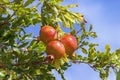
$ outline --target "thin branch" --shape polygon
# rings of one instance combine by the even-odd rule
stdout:
[[[92,66],[91,66],[89,62],[85,61],[76,60],[72,61],[72,60],[69,62],[78,63],[78,64],[82,63],[86,64],[95,71],[98,71]]]
[[[82,28],[78,30],[75,35],[82,31]]]
[[[48,64],[48,62],[46,61],[40,62],[42,61],[37,61],[35,62],[35,61],[30,63],[33,65],[38,64],[36,65]],[[23,65],[27,64],[29,62],[22,62],[24,63],[20,63],[12,64],[12,65],[17,67]],[[1,66],[0,64],[0,68],[4,68],[2,69],[7,68],[7,66],[3,64]]]

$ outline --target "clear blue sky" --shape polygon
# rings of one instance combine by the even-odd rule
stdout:
[[[104,51],[104,48],[106,44],[110,44],[111,46],[111,51],[113,51],[118,48],[120,47],[120,29],[120,9],[119,11],[120,5],[120,0],[64,0],[64,3],[61,3],[64,5],[77,3],[80,6],[72,10],[76,12],[81,12],[85,17],[88,23],[91,23],[93,26],[93,30],[97,32],[98,38],[94,40],[91,40],[91,41],[99,44],[98,50]],[[78,64],[80,65],[74,65],[68,69],[65,73],[65,76],[67,80],[100,80],[99,76],[100,75],[88,66],[83,64]],[[109,77],[108,80],[115,80],[115,74],[112,72]],[[60,76],[54,72],[57,77],[57,80],[61,80]],[[34,28],[33,30],[29,29],[31,33],[31,31],[37,31],[38,29],[39,28]],[[40,34],[38,32],[34,34],[38,34],[36,35]]]
[[[81,12],[85,17],[87,21],[93,25],[94,31],[96,31],[98,35],[98,38],[94,40],[91,41],[95,42],[100,44],[99,45],[98,49],[102,51],[104,51],[105,44],[110,44],[111,46],[111,50],[114,51],[115,49],[120,47],[120,35],[119,37],[120,33],[120,9],[119,11],[120,5],[120,0],[65,0],[64,5],[68,4],[72,4],[75,3],[79,4],[79,7],[72,10],[76,12]],[[87,65],[82,64],[80,65],[74,65],[68,69],[65,73],[65,75],[67,79],[68,80],[100,80],[99,75],[99,74],[92,69]],[[112,72],[109,77],[108,80],[115,80],[115,74]],[[58,80],[62,80],[60,79],[58,78]]]

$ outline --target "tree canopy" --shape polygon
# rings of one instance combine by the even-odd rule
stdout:
[[[111,52],[110,50],[110,46],[108,43],[105,47],[105,51],[103,52],[100,51],[95,48],[100,45],[99,44],[90,42],[89,40],[97,37],[97,33],[92,30],[93,28],[92,24],[88,25],[86,25],[87,21],[84,17],[84,15],[80,13],[71,11],[70,8],[74,8],[78,6],[78,4],[72,4],[64,6],[59,4],[65,0],[1,0],[0,3],[0,79],[7,80],[22,80],[20,79],[27,80],[57,80],[52,72],[52,70],[56,70],[61,76],[62,80],[66,80],[63,72],[73,65],[70,63],[77,64],[83,63],[86,64],[96,71],[99,72],[100,77],[102,80],[106,80],[109,75],[110,70],[113,69],[116,74],[116,80],[120,80],[120,49],[115,50],[117,51]],[[47,25],[51,26],[57,31],[58,35],[58,39],[65,34],[68,34],[64,29],[69,29],[69,33],[70,34],[76,37],[77,41],[77,48],[73,56],[69,56],[66,52],[64,57],[59,59],[55,59],[50,62],[51,58],[47,61],[46,60],[48,56],[47,54],[46,56],[46,48],[47,44],[44,43],[40,38],[40,34],[35,36],[37,36],[38,37],[34,37],[32,33],[36,33],[35,32],[27,33],[25,29],[26,29],[32,25],[34,29],[34,27],[38,27],[34,25],[38,24],[39,25],[39,30],[37,31],[40,31],[42,27]]]

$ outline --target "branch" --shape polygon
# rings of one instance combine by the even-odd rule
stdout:
[[[90,63],[86,61],[74,60],[69,61],[71,62],[81,64],[79,63],[83,63],[86,64],[95,71],[98,71],[91,65],[90,64]]]
[[[48,61],[42,61],[44,62],[38,61],[34,62],[36,61],[31,62],[32,65],[38,64],[36,65],[48,64]],[[29,62],[22,62],[24,63],[20,63],[12,64],[12,65],[17,67],[23,65],[27,64]],[[3,69],[8,68],[5,64],[1,64],[3,65],[0,65],[0,69],[1,68]]]

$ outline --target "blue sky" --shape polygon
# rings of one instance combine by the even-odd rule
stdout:
[[[104,52],[104,48],[106,44],[110,44],[111,46],[111,51],[113,51],[120,47],[120,35],[119,37],[120,31],[120,9],[119,11],[120,5],[120,0],[64,0],[64,3],[61,3],[64,5],[77,3],[78,5],[79,3],[79,7],[72,9],[73,11],[83,13],[88,23],[92,24],[93,25],[93,29],[96,33],[97,31],[98,38],[94,39],[91,40],[91,41],[99,44],[99,47],[96,48]],[[99,74],[92,69],[87,65],[83,64],[78,64],[80,65],[74,65],[68,69],[65,73],[65,76],[67,80],[100,80],[99,75]],[[35,31],[38,31],[38,27],[33,29],[29,28],[28,30],[31,32],[33,32],[34,30],[34,35],[39,34],[39,32],[35,32]],[[115,74],[112,72],[111,72],[109,77],[108,80],[115,80]],[[60,76],[55,72],[54,72],[57,77],[57,80],[61,80]],[[38,26],[37,24],[36,26]]]
[[[76,3],[80,6],[74,9],[73,10],[73,11],[83,13],[88,23],[92,24],[93,25],[93,29],[96,33],[97,31],[98,38],[94,40],[91,41],[99,44],[99,47],[96,47],[103,52],[106,44],[110,44],[111,46],[111,51],[113,51],[120,47],[120,29],[120,9],[119,11],[120,5],[120,0],[65,0],[65,2],[61,4],[65,5],[68,4],[72,4]],[[65,78],[66,76],[67,80],[100,80],[99,75],[99,74],[92,69],[87,65],[83,64],[78,64],[80,65],[74,65],[68,69],[65,73]],[[115,80],[115,75],[112,71],[109,75],[109,76],[108,80]],[[56,74],[57,76],[57,80],[62,80],[58,77],[60,76]]]

